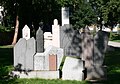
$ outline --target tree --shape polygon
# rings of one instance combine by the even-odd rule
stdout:
[[[53,21],[54,18],[59,19],[60,12],[56,12],[59,10],[59,6],[57,5],[56,1],[52,0],[1,0],[2,7],[3,5],[5,9],[4,11],[8,11],[6,12],[6,16],[8,16],[12,18],[10,19],[14,21],[13,25],[15,26],[15,35],[14,33],[15,37],[14,35],[15,38],[12,39],[14,39],[12,43],[13,44],[15,44],[17,40],[17,36],[20,37],[21,37],[21,33],[23,32],[21,32],[24,25],[27,24],[31,29],[32,31],[32,25],[34,25],[35,30],[37,30],[39,26],[39,23],[42,21],[44,24],[45,25],[47,24],[52,25]],[[16,31],[18,31],[18,30],[18,26],[19,28],[19,33],[18,35]],[[17,24],[15,23],[19,23],[19,25]]]
[[[58,3],[62,6],[69,6],[71,9],[72,13],[71,18],[72,16],[71,20],[72,19],[71,21],[75,28],[80,28],[85,26],[86,25],[95,24],[102,25],[102,21],[104,21],[106,25],[111,27],[112,28],[114,24],[118,23],[116,22],[120,23],[120,15],[119,17],[120,11],[120,0],[57,0]],[[99,16],[100,20],[98,21],[97,19]]]
[[[16,14],[15,12],[16,19],[15,22],[16,20],[15,26],[15,30],[13,40],[12,45],[15,45],[17,41],[18,35],[19,23],[19,18],[18,14],[19,10],[19,3],[16,1],[15,0],[14,4],[16,11],[15,9]]]
[[[94,24],[95,23],[97,18],[95,12],[90,4],[87,0],[58,0],[58,2],[61,6],[65,6],[70,7],[71,14],[70,18],[71,16],[71,23],[75,29],[78,29],[83,28],[87,25]]]
[[[94,7],[95,7],[97,14],[97,16],[101,18],[101,22],[102,20],[105,21],[106,25],[112,28],[113,28],[114,25],[118,22],[120,22],[120,15],[119,17],[120,11],[120,5],[119,7],[120,3],[120,0],[90,0],[91,5]]]
[[[70,19],[71,23],[74,27],[74,28],[78,29],[86,26],[87,25],[95,24],[98,22],[97,19],[99,16],[100,18],[99,24],[101,25],[101,22],[104,21],[105,21],[106,25],[108,25],[112,27],[115,23],[120,22],[120,15],[119,17],[120,11],[120,0],[0,0],[2,7],[3,5],[5,9],[4,11],[6,15],[7,16],[8,16],[11,21],[13,21],[15,22],[11,24],[15,26],[16,22],[17,22],[16,20],[19,16],[19,33],[18,35],[21,35],[21,30],[26,23],[31,29],[33,23],[35,30],[37,30],[39,26],[39,22],[40,24],[41,20],[44,24],[45,25],[47,24],[52,25],[53,21],[55,18],[59,20],[60,20],[61,13],[60,12],[61,7],[66,6],[70,8]],[[15,3],[19,4],[19,7],[16,7]],[[18,36],[20,37],[22,36]],[[16,9],[17,8],[19,9]]]
[[[95,24],[97,19],[95,12],[92,8],[89,2],[83,1],[80,2],[82,3],[78,3],[75,7],[73,11],[72,20],[73,23],[72,23],[74,26],[75,27],[78,29],[85,27],[87,25]]]

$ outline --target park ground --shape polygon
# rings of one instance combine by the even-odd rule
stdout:
[[[13,70],[13,46],[0,46],[0,84],[119,84],[120,82],[120,51],[119,53],[120,49],[119,46],[117,47],[114,46],[114,42],[113,45],[113,47],[111,43],[110,46],[112,46],[112,50],[113,51],[107,51],[105,55],[105,65],[107,65],[107,80],[105,81],[101,81],[94,83],[93,83],[86,81],[77,81],[73,80],[75,81],[63,80],[59,79],[55,80],[43,79],[36,79],[38,78],[32,79],[19,79],[15,78],[13,79],[9,79],[9,77],[8,73],[12,70]]]

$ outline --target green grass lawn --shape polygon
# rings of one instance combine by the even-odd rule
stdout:
[[[116,48],[115,50],[111,52],[107,52],[106,55],[105,59],[105,63],[108,67],[107,66],[108,74],[108,80],[106,84],[119,84],[120,82],[120,49]]]
[[[120,42],[120,40],[112,40],[115,42]]]
[[[92,84],[86,81],[81,81],[83,82],[77,81],[72,81],[57,79],[59,80],[55,80],[39,79],[14,79],[8,80],[8,74],[12,69],[13,71],[13,50],[12,46],[0,46],[0,84]],[[120,51],[119,53],[120,49],[115,49],[115,51],[109,52],[106,53],[105,58],[105,65],[109,66],[107,67],[107,71],[108,69],[107,74],[108,80],[107,81],[103,81],[102,84],[119,84],[120,82]]]
[[[0,46],[0,84],[90,84],[86,82],[88,81],[81,81],[83,82],[77,81],[67,81],[69,80],[64,81],[60,79],[56,80],[52,80],[42,79],[14,79],[8,80],[8,74],[12,69],[13,71],[13,47],[11,46]]]

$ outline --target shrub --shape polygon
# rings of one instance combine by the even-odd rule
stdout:
[[[14,69],[10,66],[0,66],[0,79],[6,79],[10,76],[8,74]]]
[[[13,42],[12,41],[14,33],[13,29],[10,27],[5,27],[1,25],[0,26],[0,45],[9,45]]]
[[[120,34],[116,34],[111,32],[110,34],[110,38],[109,38],[111,41],[116,40],[120,40]]]
[[[0,25],[0,32],[10,32],[14,30],[10,27],[7,27]]]

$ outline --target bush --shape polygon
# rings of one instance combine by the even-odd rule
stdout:
[[[110,35],[110,39],[111,41],[116,40],[120,40],[120,34],[116,34],[111,32]]]
[[[6,79],[10,76],[8,74],[14,69],[10,66],[0,66],[0,79]]]
[[[1,25],[0,26],[0,45],[10,45],[12,42],[13,37],[14,33],[13,29],[9,27],[5,27]]]
[[[9,32],[13,30],[11,27],[7,27],[0,25],[0,32]]]

